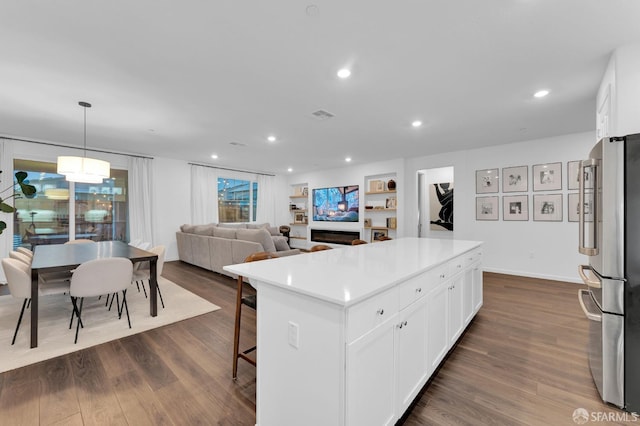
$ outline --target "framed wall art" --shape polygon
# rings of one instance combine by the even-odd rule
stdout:
[[[303,224],[307,223],[307,219],[304,212],[298,212],[294,213],[294,223],[299,224]]]
[[[513,196],[503,196],[503,221],[529,221],[528,206],[528,195],[515,195]]]
[[[532,166],[533,191],[539,191],[562,190],[562,163],[558,162],[559,163],[551,163],[536,165]]]
[[[567,163],[567,186],[568,190],[579,190],[579,177],[580,161],[571,161]]]
[[[372,228],[371,235],[371,241],[380,241],[382,236],[383,237],[387,237],[388,235],[387,229],[377,228]]]
[[[502,169],[502,192],[528,192],[528,166],[519,166],[517,167],[508,167]]]
[[[568,222],[579,222],[579,193],[568,193]]]
[[[476,194],[493,193],[497,193],[499,190],[499,180],[498,169],[497,168],[493,169],[476,170]]]
[[[561,222],[563,219],[563,205],[562,207],[563,194],[537,194],[533,196],[533,221],[548,221]]]
[[[499,198],[498,196],[489,196],[487,197],[476,197],[476,220],[480,220],[497,221],[499,216],[498,210]]]

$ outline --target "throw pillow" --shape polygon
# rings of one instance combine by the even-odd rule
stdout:
[[[277,251],[286,251],[291,249],[287,243],[287,238],[283,236],[271,236]]]
[[[193,233],[195,234],[207,236],[213,236],[213,231],[215,227],[212,225],[196,225],[195,227],[194,225]]]
[[[182,232],[187,233],[194,233],[194,230],[195,226],[193,225],[185,224],[180,227],[180,228]]]
[[[235,239],[236,237],[236,229],[232,228],[215,227],[213,230],[213,236],[216,237],[230,239]]]
[[[276,252],[275,245],[269,232],[265,229],[237,229],[236,232],[236,238],[239,240],[250,241],[260,243],[265,251],[270,252]]]

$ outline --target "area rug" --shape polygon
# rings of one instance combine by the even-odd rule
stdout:
[[[10,345],[23,301],[9,296],[0,296],[0,373],[89,347],[220,309],[215,305],[160,276],[159,283],[165,304],[164,310],[158,297],[158,317],[151,317],[149,313],[149,302],[142,292],[138,292],[134,284],[127,293],[127,297],[132,329],[128,327],[125,313],[119,321],[115,304],[110,312],[105,306],[105,298],[85,298],[82,316],[84,327],[80,329],[78,343],[74,345],[75,331],[75,321],[73,328],[69,329],[72,307],[69,295],[57,295],[40,297],[39,322],[39,340],[37,348],[30,349],[30,311],[26,309],[15,344]]]

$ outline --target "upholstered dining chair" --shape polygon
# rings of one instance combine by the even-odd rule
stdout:
[[[139,292],[139,285],[142,285],[146,299],[147,294],[144,281],[150,281],[150,267],[149,262],[138,262],[134,267],[132,282],[135,282],[138,287]],[[166,249],[165,245],[160,245],[147,250],[157,255],[158,255],[156,270],[156,276],[159,278],[162,274],[165,257]],[[157,282],[157,291],[163,308],[165,307],[159,284]],[[143,265],[141,266],[136,266],[137,265]]]
[[[327,245],[319,244],[317,245],[315,245],[310,248],[310,252],[314,252],[318,251],[329,250],[333,248]]]
[[[64,243],[65,244],[78,244],[91,243],[95,243],[95,241],[88,239],[76,239],[74,240],[70,240]]]
[[[351,245],[357,245],[368,244],[367,241],[359,239],[354,239],[353,241],[352,239]]]
[[[256,366],[256,361],[247,355],[256,350],[257,345],[242,351],[239,350],[240,336],[241,316],[242,306],[244,305],[254,310],[257,310],[257,297],[255,294],[246,296],[243,296],[244,277],[238,275],[237,282],[237,287],[236,308],[235,317],[234,340],[234,350],[232,374],[232,378],[236,381],[237,375],[238,359],[243,359],[253,365]],[[258,252],[250,255],[245,259],[244,263],[278,258],[277,254],[269,252]]]
[[[16,251],[13,251],[9,252],[9,258],[17,260],[25,264],[30,267],[32,259],[26,255],[20,252]]]
[[[72,275],[69,289],[73,306],[73,311],[69,328],[71,329],[74,317],[77,317],[77,323],[74,343],[77,343],[79,330],[83,326],[82,319],[83,298],[115,293],[119,320],[122,316],[122,311],[126,311],[129,329],[131,325],[126,297],[126,291],[130,284],[132,279],[133,265],[128,258],[103,258],[87,261],[76,268]],[[119,301],[120,291],[122,295],[122,305]]]
[[[33,257],[33,251],[30,250],[24,247],[17,247],[15,251],[16,251],[25,255],[29,258],[32,259]]]
[[[15,342],[25,309],[30,306],[31,296],[31,278],[30,267],[17,259],[6,258],[2,260],[2,266],[8,283],[10,294],[15,298],[24,299],[12,341],[12,346]],[[38,285],[39,296],[64,293],[69,291],[70,285],[69,281],[49,281]]]

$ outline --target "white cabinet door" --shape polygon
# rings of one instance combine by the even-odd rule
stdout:
[[[474,308],[473,295],[473,266],[466,268],[464,272],[464,279],[462,291],[463,303],[463,313],[464,325],[467,325],[471,320],[475,312]]]
[[[448,333],[449,349],[455,343],[462,333],[464,324],[463,321],[463,294],[464,278],[465,274],[458,274],[455,278],[450,281],[450,285],[448,286],[449,296],[448,306],[449,310]]]
[[[483,278],[481,265],[480,261],[471,266],[473,278],[473,282],[472,286],[473,290],[473,309],[475,314],[479,310],[483,303]]]
[[[428,357],[427,350],[427,298],[423,297],[418,300],[400,312],[399,319],[396,323],[396,364],[398,407],[398,416],[402,415],[409,406],[426,381],[428,370],[427,361]]]
[[[397,313],[386,322],[347,346],[347,387],[346,416],[348,425],[393,425],[395,421],[395,407],[394,340],[395,328],[398,323]]]
[[[427,347],[428,359],[428,367],[427,374],[430,376],[440,363],[448,351],[448,339],[447,335],[448,323],[448,305],[450,281],[445,281],[430,293],[426,296],[427,300],[427,326],[428,342]]]

